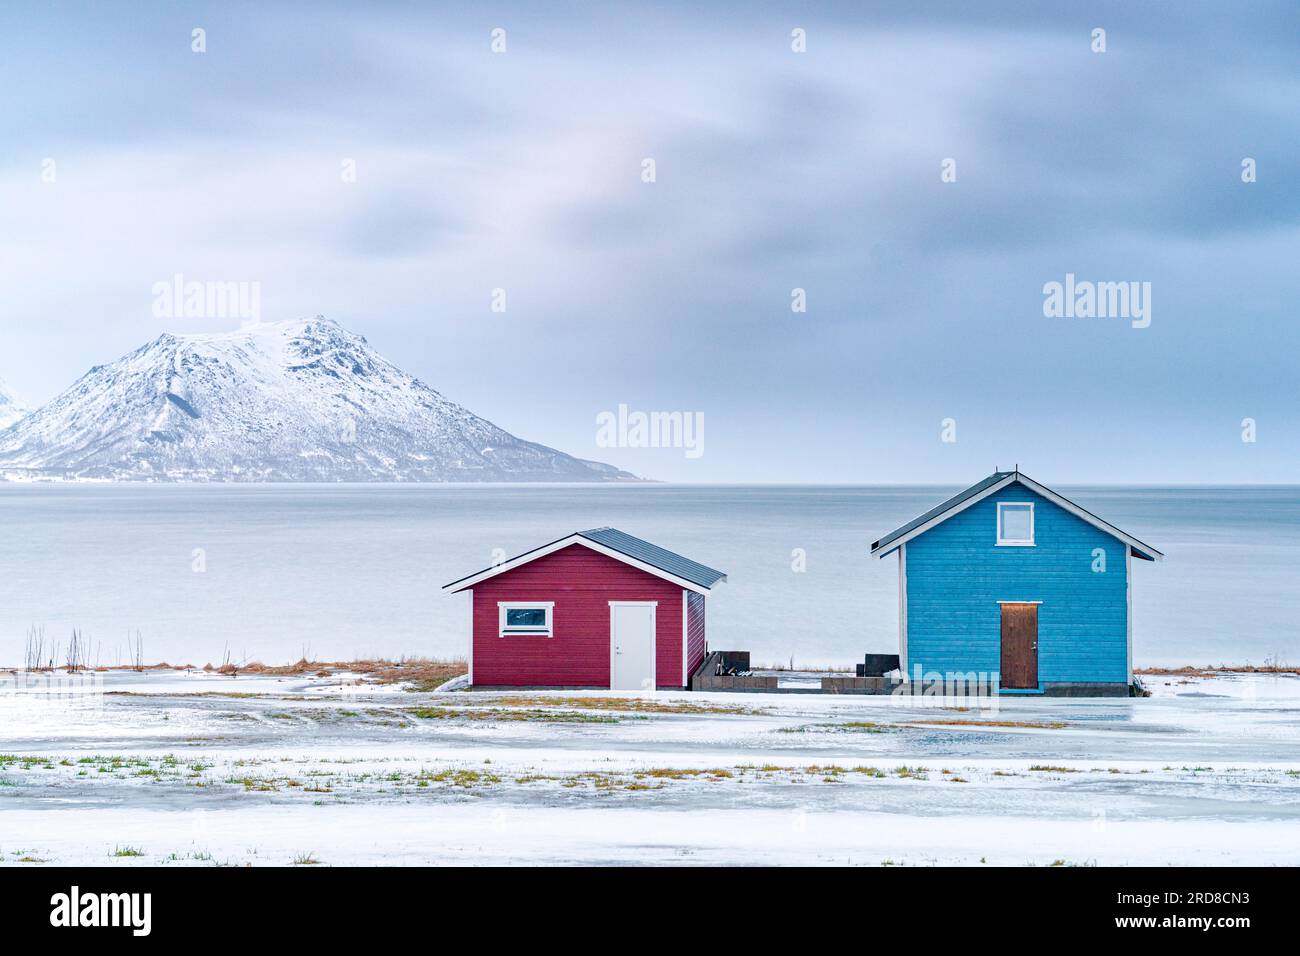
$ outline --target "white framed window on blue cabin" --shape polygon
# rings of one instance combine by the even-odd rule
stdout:
[[[1034,502],[999,502],[997,506],[997,546],[1034,546]]]
[[[499,614],[499,637],[518,636],[553,637],[553,614],[554,602],[498,602]]]

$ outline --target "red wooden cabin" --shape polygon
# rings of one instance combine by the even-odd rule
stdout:
[[[705,657],[705,597],[726,575],[610,527],[575,533],[444,586],[449,592],[472,591],[469,680],[475,687],[609,687],[617,690],[676,689],[689,686],[689,675]]]

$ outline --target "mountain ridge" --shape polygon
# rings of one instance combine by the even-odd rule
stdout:
[[[2,379],[0,379],[0,432],[26,415],[28,410],[17,398]]]
[[[376,352],[363,337],[320,315],[311,319],[249,324],[238,330],[187,334],[166,332],[109,364],[94,366],[55,399],[0,432],[0,474],[124,481],[602,481],[638,479],[608,464],[587,461],[517,437],[455,403]]]

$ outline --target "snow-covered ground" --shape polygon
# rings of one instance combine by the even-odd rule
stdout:
[[[185,864],[664,863],[945,864],[1296,864],[1300,854],[1300,678],[1250,675],[1150,678],[1151,699],[1002,699],[995,710],[911,706],[883,697],[663,693],[637,699],[608,692],[418,693],[341,678],[226,677],[172,671],[107,674],[80,687],[0,675],[0,862],[13,865]]]

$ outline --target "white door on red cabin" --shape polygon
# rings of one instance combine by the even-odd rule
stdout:
[[[618,690],[652,690],[655,686],[655,624],[656,602],[610,602],[611,622],[611,688]]]

